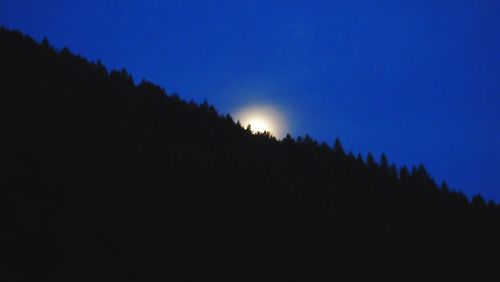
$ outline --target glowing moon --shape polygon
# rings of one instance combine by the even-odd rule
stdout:
[[[284,119],[283,114],[274,108],[269,106],[250,106],[243,108],[236,112],[235,117],[245,129],[249,124],[253,133],[264,132],[268,132],[277,138],[283,138],[286,134],[286,125]]]

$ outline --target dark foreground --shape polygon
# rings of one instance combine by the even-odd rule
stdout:
[[[407,169],[389,164],[385,156],[376,161],[371,155],[363,157],[344,152],[339,141],[332,146],[317,143],[307,136],[279,141],[265,134],[254,135],[233,122],[230,116],[221,116],[209,105],[188,103],[148,82],[135,85],[125,70],[108,72],[100,63],[90,63],[66,50],[56,51],[45,42],[39,44],[17,33],[1,29],[0,34],[1,50],[0,139],[0,281],[500,281],[500,207],[477,196],[470,201],[462,194],[451,190],[445,185],[436,185],[423,166]]]

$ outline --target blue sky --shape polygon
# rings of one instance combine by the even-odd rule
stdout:
[[[346,149],[365,154],[370,151],[377,156],[384,151],[391,160],[401,165],[424,164],[437,181],[445,180],[454,188],[462,190],[469,196],[477,192],[500,202],[500,69],[500,2],[496,0],[350,1],[158,1],[116,1],[22,0],[10,1],[0,0],[0,25],[19,30],[39,40],[46,36],[56,48],[66,47],[92,60],[100,59],[109,68],[127,68],[137,81],[144,77],[185,98],[200,101],[206,99],[222,113],[233,113],[247,104],[263,104],[273,106],[286,114],[290,131],[294,136],[308,134],[321,141],[332,143],[335,137],[340,137]]]

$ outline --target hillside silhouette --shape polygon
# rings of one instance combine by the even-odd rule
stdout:
[[[126,70],[109,71],[99,62],[90,62],[66,49],[56,50],[45,40],[39,43],[21,33],[1,28],[0,33],[1,50],[0,135],[0,243],[0,281],[500,281],[500,206],[477,195],[470,200],[462,193],[435,182],[422,165],[410,168],[392,165],[386,157],[362,156],[345,151],[338,139],[332,145],[322,144],[307,136],[277,140],[267,133],[253,134],[228,116],[221,115],[207,103],[187,102],[146,80],[136,84]]]

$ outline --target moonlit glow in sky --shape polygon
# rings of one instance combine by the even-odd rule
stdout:
[[[241,124],[245,129],[249,124],[254,133],[261,132],[269,132],[274,136],[279,139],[283,138],[287,133],[286,125],[283,113],[281,113],[276,109],[270,106],[247,106],[237,111],[234,116]]]

